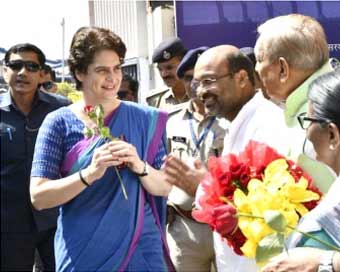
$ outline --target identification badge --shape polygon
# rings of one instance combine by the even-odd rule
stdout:
[[[187,141],[186,137],[178,136],[173,136],[172,139],[172,141],[185,144]]]

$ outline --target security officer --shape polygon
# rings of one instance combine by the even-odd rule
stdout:
[[[43,78],[43,69],[45,62],[45,55],[39,48],[32,44],[25,43],[12,46],[5,54],[4,63],[4,77],[9,89],[0,93],[0,105],[1,163],[1,271],[33,271],[35,249],[37,250],[41,258],[45,271],[55,271],[54,244],[54,236],[56,228],[58,212],[57,208],[37,211],[33,208],[29,196],[30,176],[33,154],[37,134],[42,122],[48,113],[71,103],[67,99],[54,94],[41,91],[39,85]]]
[[[203,162],[206,163],[209,156],[218,156],[222,153],[224,139],[226,131],[220,124],[218,119],[214,116],[208,116],[205,114],[204,105],[192,91],[190,85],[193,78],[194,66],[200,54],[205,51],[208,47],[201,47],[188,51],[179,65],[177,71],[177,75],[183,82],[188,96],[190,100],[181,111],[176,113],[170,117],[167,126],[167,138],[169,151],[177,156],[186,162],[192,162],[198,159]],[[215,259],[212,232],[208,225],[197,222],[191,217],[192,206],[194,199],[180,188],[173,186],[168,198],[168,212],[167,239],[169,247],[171,259],[177,271],[210,271]],[[198,184],[192,188],[194,196]]]
[[[187,50],[185,48],[182,42],[179,38],[169,38],[162,42],[158,46],[154,51],[152,58],[153,63],[157,63],[157,67],[163,80],[165,84],[168,88],[160,90],[156,90],[152,91],[148,95],[146,99],[147,103],[151,106],[167,110],[170,114],[175,112],[182,108],[179,106],[174,106],[189,100],[182,82],[179,79],[176,74],[177,67],[181,61]]]

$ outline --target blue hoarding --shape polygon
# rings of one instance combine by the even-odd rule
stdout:
[[[324,27],[329,45],[331,56],[336,57],[340,60],[340,1],[176,1],[176,16],[177,34],[184,42],[188,48],[193,48],[204,45],[209,46],[213,46],[221,44],[232,44],[238,47],[254,46],[257,34],[256,32],[257,26],[272,17],[293,13],[299,13],[309,15],[317,19]]]

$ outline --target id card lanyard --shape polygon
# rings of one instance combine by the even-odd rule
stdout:
[[[201,144],[205,139],[207,135],[211,128],[211,127],[215,120],[215,117],[211,118],[210,123],[209,121],[207,128],[206,126],[197,140],[197,138],[194,130],[193,117],[192,113],[189,113],[189,123],[191,135],[192,141],[194,142],[195,146],[194,156],[199,152]]]

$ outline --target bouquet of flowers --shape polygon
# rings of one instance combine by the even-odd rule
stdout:
[[[252,141],[246,147],[244,151],[238,155],[232,154],[218,158],[210,158],[208,164],[210,175],[206,176],[200,185],[203,191],[197,202],[198,209],[193,211],[193,217],[198,221],[209,224],[214,231],[218,232],[238,255],[244,255],[251,258],[255,258],[257,262],[262,262],[283,251],[285,238],[297,225],[299,218],[315,207],[320,199],[322,193],[312,185],[311,178],[297,165],[292,161],[285,158],[267,145]]]
[[[89,138],[93,136],[95,136],[103,138],[105,142],[118,140],[121,138],[114,137],[111,135],[110,128],[104,125],[104,110],[103,106],[100,104],[93,107],[92,105],[87,105],[84,107],[84,111],[93,123],[93,126],[89,127],[86,126],[84,129],[84,135]],[[118,169],[120,169],[126,165],[124,164],[114,168],[122,189],[122,191],[126,200],[128,199],[127,193],[122,179],[121,177]]]

